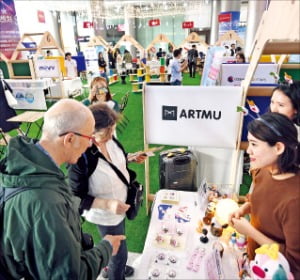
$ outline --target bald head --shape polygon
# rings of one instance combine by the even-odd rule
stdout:
[[[44,117],[43,134],[42,138],[45,137],[51,139],[53,139],[59,135],[69,131],[81,131],[89,120],[93,119],[93,116],[90,110],[80,102],[70,99],[62,99],[53,105],[46,113]]]

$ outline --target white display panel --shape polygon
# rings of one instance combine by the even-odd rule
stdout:
[[[221,69],[221,85],[226,86],[240,86],[242,81],[245,79],[246,73],[249,66],[249,64],[222,64]],[[274,78],[275,77],[269,74],[272,72],[277,73],[278,64],[259,64],[255,72],[254,76],[252,80],[252,83],[264,85],[262,84],[273,84],[276,82]]]
[[[214,87],[192,86],[145,86],[144,107],[144,111],[146,143],[153,144],[187,145],[203,147],[226,148],[234,148],[236,144],[239,115],[236,111],[236,107],[241,104],[242,88],[238,87]]]

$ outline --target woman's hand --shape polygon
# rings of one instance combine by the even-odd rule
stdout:
[[[96,95],[96,89],[94,88],[93,87],[90,91],[88,98],[91,102],[92,101]]]
[[[248,220],[242,217],[240,218],[232,218],[232,225],[237,231],[237,232],[246,236],[250,236],[250,238],[253,234],[251,233],[255,231],[255,229],[250,223]]]
[[[232,221],[235,217],[235,219],[239,219],[244,216],[243,212],[241,208],[239,208],[239,209],[234,212],[233,211],[230,215],[229,213],[228,222],[230,226],[233,226],[233,221]]]
[[[112,212],[114,214],[123,214],[129,209],[130,205],[126,204],[119,200],[115,199],[105,199],[96,197],[94,200],[92,205],[91,208],[93,208],[105,210]]]
[[[141,164],[142,163],[146,160],[147,156],[144,152],[138,152],[131,154],[130,152],[127,156],[128,162],[133,162]]]
[[[143,153],[142,154],[138,154],[134,161],[134,162],[139,163],[139,164],[144,163],[145,159],[146,161],[147,155]]]
[[[119,200],[115,199],[108,199],[107,202],[107,210],[113,213],[114,214],[123,214],[129,209],[130,205],[128,204],[126,204]]]
[[[232,219],[234,218],[239,219],[245,215],[249,213],[250,213],[250,209],[251,205],[250,202],[247,202],[245,203],[237,210],[233,212],[229,215],[228,222],[230,226],[234,226],[233,225]]]

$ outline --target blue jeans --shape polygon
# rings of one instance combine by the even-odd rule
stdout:
[[[181,85],[181,81],[177,80],[174,81],[169,84],[174,85]]]
[[[108,276],[109,280],[125,280],[125,267],[127,260],[128,256],[128,252],[126,242],[126,240],[122,240],[118,251],[116,255],[112,257],[110,261],[108,266],[109,268],[108,272]],[[125,218],[122,222],[117,225],[113,226],[109,226],[99,225],[98,226],[100,233],[103,237],[108,234],[111,235],[125,235]]]

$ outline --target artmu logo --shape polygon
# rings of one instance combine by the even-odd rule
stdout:
[[[176,122],[177,118],[177,106],[162,106],[162,119],[165,120],[175,120]]]
[[[178,117],[180,119],[209,119],[220,120],[221,118],[221,111],[197,109],[183,109],[179,112],[177,106],[167,106],[163,105],[162,108],[162,120],[172,120],[177,121]]]

